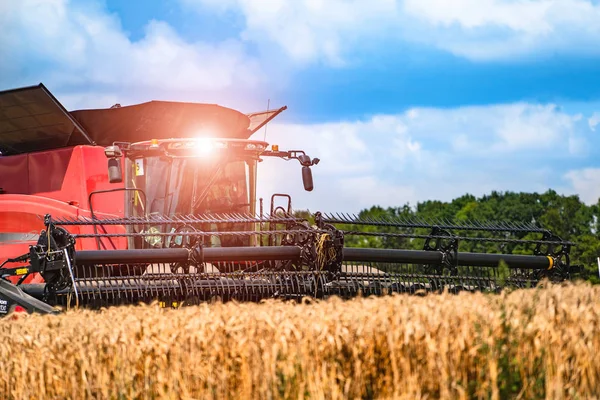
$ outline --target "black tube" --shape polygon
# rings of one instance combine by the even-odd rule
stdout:
[[[458,253],[458,265],[468,266],[497,267],[501,261],[505,262],[509,268],[542,269],[550,269],[553,265],[553,261],[549,258],[545,256],[522,255],[504,254],[478,253]]]
[[[37,284],[29,283],[31,284],[25,284],[19,285],[22,291],[29,295],[33,297],[41,300],[44,297],[46,284],[45,283],[41,283]]]
[[[190,254],[187,249],[136,249],[132,250],[99,250],[77,251],[76,256],[76,265],[103,264],[164,263],[175,262],[185,262],[189,260]],[[274,260],[294,260],[300,258],[300,248],[295,246],[283,246],[279,247],[227,247],[203,248],[203,259],[207,262],[224,262]],[[378,262],[426,264],[436,265],[442,262],[442,252],[415,250],[358,248],[343,248],[343,260],[350,262]],[[464,266],[497,267],[501,261],[505,261],[509,268],[546,269],[552,267],[552,262],[547,256],[537,256],[482,253],[457,253],[457,265]]]
[[[184,262],[188,261],[190,252],[188,250],[179,248],[180,249],[143,249],[121,250],[89,250],[77,251],[75,257],[75,265],[84,265],[108,263],[120,264],[143,263],[151,263]]]
[[[108,264],[158,263],[185,262],[189,260],[190,256],[190,252],[186,249],[144,249],[122,250],[85,250],[76,252],[75,261],[77,265]],[[231,261],[291,260],[300,258],[300,248],[293,246],[282,246],[280,247],[232,247],[204,248],[202,251],[204,261],[208,262]]]
[[[415,250],[376,249],[366,248],[345,248],[343,255],[344,261],[364,262],[378,262],[428,264],[434,265],[441,263],[443,257],[442,252]],[[547,269],[552,266],[552,262],[547,256],[537,256],[502,254],[480,253],[459,253],[457,255],[457,263],[459,266],[488,267],[497,267],[501,261],[505,261],[509,268],[542,269]]]
[[[442,254],[439,252],[428,251],[410,250],[384,249],[366,248],[344,248],[343,253],[343,261],[381,262],[404,263],[439,264],[442,260]]]
[[[280,246],[276,247],[230,247],[206,248],[203,250],[204,254],[204,260],[209,262],[228,261],[251,261],[274,260],[295,260],[300,258],[300,247],[292,246]]]

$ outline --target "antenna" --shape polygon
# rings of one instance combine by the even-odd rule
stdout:
[[[267,126],[269,124],[265,124],[264,136],[263,141],[266,142]],[[269,111],[270,103],[270,99],[268,99],[267,110],[267,114]]]

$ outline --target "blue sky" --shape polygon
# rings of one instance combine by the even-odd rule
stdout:
[[[0,3],[0,89],[44,82],[69,109],[131,104],[152,99],[218,103],[248,112],[266,108],[268,98],[273,106],[286,104],[289,108],[268,130],[267,141],[286,147],[301,148],[323,161],[314,169],[315,192],[302,192],[299,166],[274,160],[262,163],[260,194],[266,197],[272,192],[291,192],[297,209],[355,211],[372,205],[395,206],[427,199],[449,200],[465,193],[481,195],[493,190],[544,191],[551,188],[565,194],[577,194],[588,203],[596,203],[600,195],[600,44],[600,5],[598,1],[568,0],[149,0],[143,2],[116,0],[23,0]]]

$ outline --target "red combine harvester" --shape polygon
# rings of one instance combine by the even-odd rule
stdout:
[[[315,213],[312,223],[293,215],[290,196],[278,194],[271,198],[270,213],[257,212],[256,190],[258,163],[267,156],[300,162],[304,188],[313,191],[311,167],[319,163],[300,150],[284,151],[249,137],[282,112],[284,108],[247,115],[218,105],[154,101],[132,106],[68,112],[42,84],[0,93],[0,316],[18,308],[33,312],[55,312],[55,306],[98,306],[159,300],[167,304],[195,303],[212,298],[254,300],[269,297],[287,298],[341,296],[441,290],[499,290],[506,285],[529,286],[543,278],[564,279],[570,277],[569,252],[571,244],[530,223],[453,223],[449,221],[395,220],[366,220],[348,215]],[[398,238],[413,238],[423,241],[423,250],[345,248],[344,237],[351,235],[379,236],[382,241]],[[466,253],[459,251],[459,242],[469,240],[532,245],[533,255]],[[363,225],[381,229],[360,230]]]

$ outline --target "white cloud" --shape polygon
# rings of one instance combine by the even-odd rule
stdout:
[[[361,37],[375,35],[383,30],[382,21],[391,24],[396,22],[394,16],[398,15],[399,5],[395,0],[290,0],[180,0],[185,4],[196,8],[201,12],[205,12],[207,7],[220,11],[232,10],[241,12],[245,19],[245,28],[241,35],[243,39],[259,43],[269,42],[279,45],[288,56],[301,63],[322,59],[331,64],[339,65],[344,62],[342,54]]]
[[[533,150],[544,150],[561,147],[574,154],[582,150],[578,147],[568,148],[569,141],[576,142],[585,141],[585,131],[580,115],[564,113],[554,104],[533,104],[520,102],[516,103],[484,106],[468,106],[451,109],[419,108],[408,110],[402,117],[403,128],[422,143],[431,140],[449,147],[457,152],[494,154],[499,157],[509,153],[521,153]]]
[[[594,131],[596,130],[596,127],[599,123],[600,125],[600,113],[596,112],[588,119],[588,123],[591,130]]]
[[[418,200],[416,190],[413,186],[400,184],[388,181],[380,177],[370,176],[361,176],[363,177],[341,179],[336,186],[339,188],[339,197],[342,201],[340,207],[344,207],[343,200],[350,199],[357,204],[362,204],[364,208],[372,206],[391,207],[395,207],[400,206],[408,202],[413,204]]]
[[[578,194],[581,200],[589,204],[596,204],[600,198],[600,168],[585,168],[583,169],[570,171],[565,174],[565,178],[570,184],[570,188],[565,189],[567,192]]]
[[[322,160],[313,170],[315,189],[311,194],[302,190],[300,167],[297,162],[286,163],[279,160],[267,160],[260,166],[259,193],[266,199],[274,192],[284,192],[293,194],[295,207],[313,210],[355,212],[372,205],[395,206],[431,199],[449,200],[467,193],[482,195],[494,190],[535,191],[542,192],[552,188],[558,190],[556,177],[564,175],[566,163],[585,157],[593,140],[587,121],[578,114],[569,114],[554,105],[517,103],[487,106],[465,107],[450,109],[414,108],[397,115],[379,115],[363,121],[305,125],[272,124],[266,141],[279,144],[281,149],[304,149],[312,157],[318,157]],[[583,189],[574,183],[565,191]],[[262,133],[255,138],[262,139]]]
[[[526,0],[520,1],[498,0],[405,0],[405,10],[409,16],[432,28],[419,39],[469,59],[484,60],[533,56],[545,53],[551,54],[557,52],[572,54],[600,54],[597,42],[600,38],[600,5],[589,0]],[[423,30],[418,31],[423,34]]]
[[[280,145],[280,149],[303,149],[309,156],[321,159],[320,163],[312,169],[316,188],[313,193],[307,193],[302,190],[300,166],[295,160],[287,163],[277,159],[264,161],[259,167],[259,173],[263,177],[259,181],[259,192],[265,199],[275,192],[288,192],[293,194],[296,207],[316,210],[351,210],[372,205],[372,200],[384,205],[392,205],[399,201],[403,202],[415,200],[411,187],[396,184],[393,180],[389,181],[386,177],[389,173],[396,174],[408,165],[420,163],[421,153],[420,143],[404,129],[404,124],[401,119],[395,116],[378,116],[366,121],[362,121],[316,124],[274,124],[269,127],[267,141]],[[263,140],[262,132],[258,132],[254,138]]]
[[[110,14],[98,4],[90,2],[78,3],[66,0],[22,0],[0,2],[0,26],[2,26],[0,72],[10,70],[31,71],[30,65],[43,65],[46,71],[38,74],[30,84],[39,82],[42,78],[52,86],[62,87],[79,85],[92,86],[104,86],[123,93],[132,92],[139,88],[149,89],[159,88],[163,91],[215,91],[236,87],[257,88],[261,79],[261,70],[258,62],[247,55],[242,44],[235,39],[218,43],[190,42],[179,36],[171,26],[162,21],[151,21],[147,24],[144,37],[136,41],[131,41],[121,27],[117,17]]]
[[[477,60],[490,60],[558,52],[592,54],[600,54],[597,44],[600,39],[600,4],[587,0],[333,0],[180,0],[185,4],[205,12],[207,8],[219,11],[233,10],[243,14],[245,25],[241,38],[258,43],[274,43],[280,46],[287,55],[300,62],[323,60],[334,65],[342,65],[350,53],[358,48],[371,46],[372,41],[391,43],[406,40],[429,44],[458,55]],[[393,46],[386,46],[386,51],[394,51]]]
[[[551,26],[546,19],[546,15],[552,3],[548,1],[524,1],[516,2],[492,0],[405,0],[405,8],[408,13],[422,18],[435,25],[450,26],[454,24],[458,24],[468,29],[484,27],[490,25],[502,26],[514,31],[529,32],[533,34],[543,34],[551,31]]]
[[[500,141],[500,146],[508,150],[531,148],[546,148],[553,145],[564,137],[572,132],[576,117],[559,112],[553,105],[543,106],[533,106],[525,104],[518,104],[496,109],[502,122],[497,131]]]

